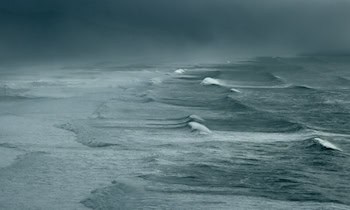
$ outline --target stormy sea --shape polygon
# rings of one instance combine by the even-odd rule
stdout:
[[[0,77],[0,209],[327,209],[350,209],[350,56],[299,56],[295,57],[263,57],[231,62],[198,64],[120,65],[108,62],[88,65],[22,67],[21,69],[2,69]]]

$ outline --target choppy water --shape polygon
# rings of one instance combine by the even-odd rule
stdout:
[[[109,64],[85,67],[74,67],[42,72],[37,71],[21,75],[2,72],[0,96],[0,155],[6,157],[0,166],[0,207],[7,209],[44,209],[48,207],[56,209],[77,209],[81,208],[104,209],[350,209],[350,57],[315,57],[275,58],[267,57],[233,64],[134,66],[116,66]]]

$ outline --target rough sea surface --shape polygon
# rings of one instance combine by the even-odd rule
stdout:
[[[159,65],[117,65],[110,63],[82,66],[53,67],[49,69],[36,68],[0,71],[0,209],[210,209],[350,209],[350,56],[306,56],[290,58],[266,57],[244,62],[217,64]]]

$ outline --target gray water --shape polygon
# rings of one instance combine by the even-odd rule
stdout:
[[[251,61],[219,64],[155,65],[117,65],[109,63],[84,66],[50,67],[52,69],[25,69],[19,73],[15,71],[1,71],[0,83],[0,209],[231,209],[350,209],[350,57],[306,57],[284,58],[272,57],[258,58]]]

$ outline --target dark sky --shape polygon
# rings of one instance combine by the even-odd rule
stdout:
[[[350,47],[350,0],[345,0],[0,0],[0,62],[10,62],[60,60],[108,59],[128,57],[177,57],[224,56],[232,56],[242,54],[262,55],[267,54],[339,51],[347,51]]]

